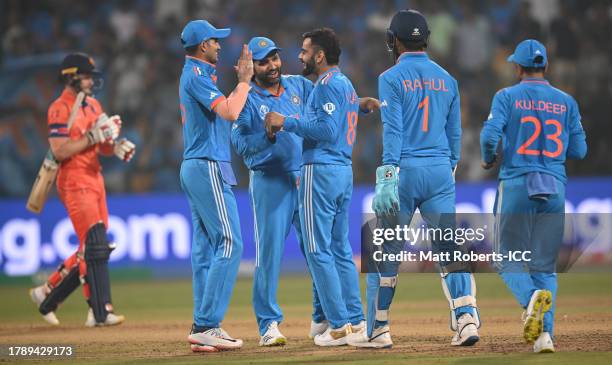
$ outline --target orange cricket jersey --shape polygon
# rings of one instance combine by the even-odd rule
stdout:
[[[48,110],[48,120],[49,138],[60,137],[68,137],[74,140],[81,138],[87,131],[93,127],[98,117],[103,111],[99,102],[94,98],[87,96],[84,105],[79,108],[77,115],[68,131],[67,124],[72,107],[76,99],[76,95],[73,91],[65,89],[59,97],[50,106]],[[98,190],[103,187],[103,181],[100,174],[101,168],[98,158],[99,145],[94,145],[71,157],[61,162],[58,174],[57,183],[58,190],[70,190],[88,188]]]

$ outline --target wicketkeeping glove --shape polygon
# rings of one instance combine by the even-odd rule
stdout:
[[[125,162],[129,162],[132,158],[135,152],[135,144],[125,138],[123,138],[114,142],[114,148],[113,146],[115,156],[116,156],[120,159]]]
[[[388,215],[395,215],[400,211],[400,206],[398,188],[399,179],[398,174],[398,168],[391,165],[385,165],[377,168],[376,173],[376,183],[375,196],[372,203],[372,208],[377,216]]]
[[[104,143],[111,142],[117,138],[120,132],[122,122],[119,116],[115,115],[109,118],[106,114],[101,114],[93,127],[86,134],[90,146],[99,143]]]

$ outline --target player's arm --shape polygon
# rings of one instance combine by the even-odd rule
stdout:
[[[386,77],[386,74],[380,75],[378,81],[379,97],[382,102],[381,111],[381,115],[383,126],[383,165],[399,166],[401,155],[403,127],[403,118],[400,91],[397,86],[391,79]]]
[[[241,156],[245,157],[259,152],[272,145],[275,141],[275,137],[269,138],[264,131],[257,132],[253,132],[251,125],[253,118],[251,111],[247,102],[247,105],[240,114],[237,121],[233,124],[231,135],[231,142],[237,153]]]
[[[587,151],[586,135],[582,126],[581,122],[581,118],[577,104],[574,100],[570,116],[570,130],[568,146],[567,151],[567,157],[573,159],[583,159],[586,157]]]
[[[107,142],[116,138],[119,132],[121,121],[118,117],[111,117],[102,123],[98,123],[90,130],[82,136],[77,139],[73,139],[69,138],[69,132],[67,123],[69,116],[69,112],[68,107],[59,103],[54,105],[49,109],[48,116],[48,124],[49,130],[48,139],[52,153],[57,161],[62,161],[71,157],[81,152],[92,145],[103,142]]]
[[[209,77],[205,76],[201,76],[193,78],[194,82],[192,84],[193,96],[208,109],[227,121],[234,122],[237,120],[246,103],[250,86],[249,84],[253,75],[253,69],[252,54],[244,44],[243,49],[237,65],[235,67],[238,79],[238,84],[228,97],[225,97],[218,89]]]
[[[504,130],[509,117],[509,98],[505,91],[501,90],[494,96],[490,114],[481,131],[480,138],[481,153],[483,165],[486,169],[491,168],[496,159],[497,146]]]
[[[314,91],[318,94],[315,95],[315,114],[312,120],[305,119],[300,121],[293,117],[284,117],[284,124],[281,125],[285,131],[292,132],[303,138],[323,142],[333,142],[337,140],[338,130],[338,121],[341,117],[339,114],[339,103],[331,85],[323,85]],[[305,114],[303,118],[308,118]],[[269,119],[267,114],[266,119]]]
[[[461,136],[462,132],[461,127],[460,95],[456,82],[455,83],[455,94],[450,107],[445,130],[450,150],[451,156],[450,155],[451,166],[454,170],[460,158],[461,144]]]
[[[376,110],[379,110],[381,105],[380,101],[378,99],[371,97],[363,97],[359,99],[359,111],[364,114],[367,114]]]

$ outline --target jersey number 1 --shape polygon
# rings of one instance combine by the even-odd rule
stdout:
[[[418,109],[424,108],[423,109],[423,118],[422,131],[424,132],[428,132],[428,122],[429,100],[429,96],[426,96],[423,100],[423,101],[418,104]]]

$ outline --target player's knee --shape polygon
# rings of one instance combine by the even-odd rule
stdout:
[[[86,261],[108,261],[110,254],[112,251],[112,246],[107,237],[106,232],[106,226],[101,222],[91,227],[87,233],[86,239],[85,256]]]

